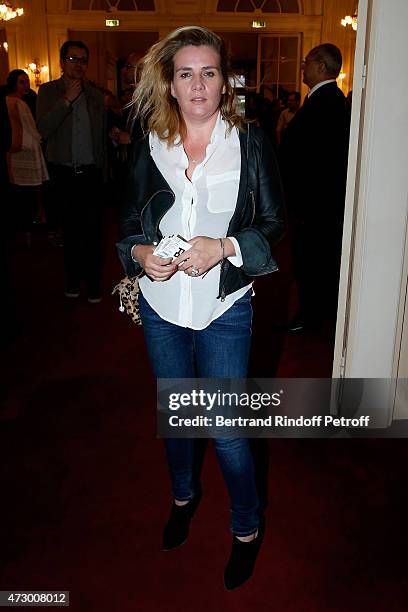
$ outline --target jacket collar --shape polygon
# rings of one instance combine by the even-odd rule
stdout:
[[[246,204],[247,195],[249,178],[248,173],[248,165],[249,155],[253,153],[250,150],[251,143],[250,134],[250,124],[247,124],[245,132],[239,132],[241,160],[241,164],[240,179],[236,207],[228,228],[228,233],[232,233],[237,225],[238,227],[242,214],[242,212]]]
[[[321,89],[321,88],[331,84],[335,84],[337,88],[337,84],[335,79],[329,79],[324,81],[320,82],[310,89],[310,90],[307,95],[307,98],[309,98],[316,92]]]
[[[60,78],[55,81],[56,84],[58,89],[62,92],[65,92],[66,88],[66,84],[63,74]]]

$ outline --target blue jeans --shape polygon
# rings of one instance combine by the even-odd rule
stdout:
[[[153,310],[140,292],[139,297],[140,310],[149,357],[156,378],[193,378],[197,376],[204,378],[246,378],[251,338],[251,325],[252,317],[251,294],[249,290],[244,296],[235,302],[233,306],[203,330],[192,330],[165,321]],[[259,505],[255,481],[253,461],[248,440],[237,438],[217,439],[214,443],[217,456],[229,494],[231,507],[231,529],[234,534],[240,536],[250,535],[256,531],[259,522],[258,509]],[[174,497],[179,500],[190,500],[200,487],[196,463],[198,455],[197,446],[202,441],[191,439],[166,439],[165,444]]]

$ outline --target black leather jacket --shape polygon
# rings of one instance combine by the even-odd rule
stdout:
[[[247,124],[246,131],[239,134],[241,149],[241,172],[237,203],[226,235],[236,238],[240,246],[243,262],[242,267],[237,268],[226,259],[223,263],[221,272],[218,298],[222,300],[229,294],[248,284],[252,277],[276,271],[278,267],[271,254],[271,246],[280,239],[284,231],[284,215],[283,198],[280,177],[275,156],[272,147],[262,130]],[[121,217],[121,228],[122,240],[117,243],[118,254],[127,275],[132,277],[144,272],[131,258],[131,249],[136,244],[157,244],[162,236],[159,228],[160,220],[174,203],[175,195],[153,161],[149,149],[149,139],[147,137],[135,146],[129,168],[128,180]]]

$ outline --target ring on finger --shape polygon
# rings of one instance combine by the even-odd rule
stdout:
[[[195,276],[194,277],[198,276],[200,272],[199,273],[199,269],[198,269],[193,266],[192,265],[191,272],[191,276]]]

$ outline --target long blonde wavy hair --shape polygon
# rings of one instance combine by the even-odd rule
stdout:
[[[182,141],[186,135],[186,127],[176,99],[171,95],[171,84],[174,73],[174,57],[178,50],[189,45],[197,46],[206,45],[214,48],[220,58],[220,67],[225,87],[225,93],[221,95],[220,108],[222,118],[229,124],[229,128],[237,127],[242,130],[243,120],[237,111],[234,89],[230,82],[232,75],[224,42],[218,35],[206,28],[198,26],[185,26],[177,29],[152,46],[140,61],[141,70],[140,78],[132,98],[132,115],[140,120],[143,130],[152,131],[156,133],[160,139],[167,141],[172,146],[179,135]]]

